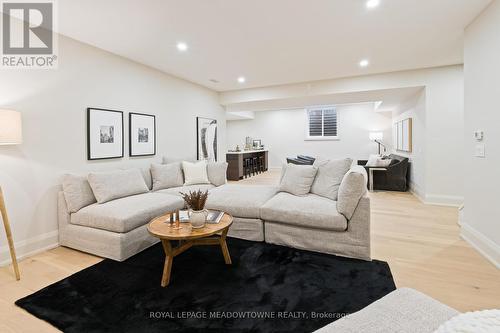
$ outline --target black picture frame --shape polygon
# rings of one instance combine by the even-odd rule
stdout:
[[[260,139],[256,140],[253,140],[252,146],[255,147],[260,147],[262,146],[261,141]]]
[[[197,155],[197,160],[200,160],[200,139],[202,128],[200,128],[200,121],[209,121],[214,123],[215,125],[215,130],[214,143],[213,141],[214,147],[214,159],[216,163],[218,159],[218,147],[217,130],[218,126],[217,124],[217,120],[215,119],[203,117],[196,117],[196,132],[197,152],[196,157]]]
[[[102,160],[120,158],[124,158],[124,120],[123,111],[114,110],[101,108],[89,107],[87,109],[87,160]],[[92,149],[93,149],[91,138],[91,113],[94,111],[119,113],[121,116],[121,153],[120,155],[101,157],[93,157]]]
[[[152,156],[156,155],[156,149],[157,151],[156,142],[156,116],[151,114],[138,113],[134,112],[130,112],[129,115],[129,156],[132,157],[137,157]],[[132,118],[133,116],[137,116],[152,117],[153,119],[154,134],[153,137],[154,142],[153,143],[153,153],[147,154],[134,154],[133,150],[132,139],[133,135],[132,134]]]

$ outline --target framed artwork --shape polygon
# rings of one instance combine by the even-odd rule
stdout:
[[[395,136],[394,140],[396,149],[399,151],[412,152],[412,118],[408,118],[394,123],[394,132]]]
[[[123,112],[119,111],[95,108],[87,108],[87,156],[88,160],[96,160],[103,159],[120,158],[124,156],[124,145]]]
[[[253,140],[253,147],[258,148],[262,146],[261,141],[262,140]]]
[[[155,116],[153,115],[137,113],[129,113],[129,156],[133,157],[142,156],[150,156],[156,154],[156,123]]]
[[[217,161],[217,120],[213,119],[205,118],[201,117],[197,117],[197,160]]]

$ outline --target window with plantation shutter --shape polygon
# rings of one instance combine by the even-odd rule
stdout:
[[[306,140],[319,140],[338,139],[338,122],[337,111],[335,107],[329,106],[323,106],[321,107],[307,108],[307,127]]]

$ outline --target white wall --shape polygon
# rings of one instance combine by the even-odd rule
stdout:
[[[463,132],[463,65],[442,67],[380,74],[355,77],[302,83],[224,92],[220,94],[221,105],[232,106],[250,102],[300,98],[307,96],[317,96],[409,87],[425,87],[425,125],[426,129],[425,138],[425,193],[421,199],[429,203],[459,205],[463,202],[463,182],[464,162],[463,145],[464,141]]]
[[[426,133],[425,108],[425,91],[424,89],[411,99],[401,105],[392,113],[393,121],[393,129],[394,127],[394,123],[408,118],[412,118],[412,152],[404,152],[393,149],[394,153],[399,155],[408,157],[410,160],[410,178],[411,180],[409,186],[411,191],[421,198],[425,197],[426,190],[425,183],[425,171],[426,167],[425,156]]]
[[[378,146],[373,142],[369,140],[369,130],[384,131],[384,141],[391,143],[391,113],[382,112],[375,112],[373,103],[362,104],[342,105],[337,106],[339,125],[339,132],[340,140],[330,141],[306,141],[305,136],[307,125],[304,109],[265,111],[255,112],[254,120],[235,120],[227,122],[227,138],[228,148],[233,149],[238,144],[241,148],[245,141],[245,137],[249,136],[255,139],[260,139],[269,151],[269,161],[270,167],[280,167],[286,161],[286,157],[294,157],[299,154],[335,159],[349,157],[355,159],[367,159],[370,154],[377,153]]]
[[[500,181],[498,174],[500,162],[500,132],[498,128],[500,121],[499,99],[500,95],[500,1],[496,0],[466,29],[465,48],[465,172],[464,176],[465,184],[465,202],[464,219],[462,223],[462,235],[500,268],[500,206],[498,202],[499,197]],[[475,147],[478,143],[473,136],[474,130],[483,130],[485,134],[484,141],[486,154],[485,158],[474,157]]]
[[[196,85],[67,38],[59,37],[59,68],[55,70],[4,70],[0,72],[0,108],[8,108],[20,111],[23,116],[24,144],[17,146],[0,146],[0,183],[4,191],[17,249],[20,256],[34,250],[57,244],[56,196],[62,173],[83,173],[87,171],[131,167],[146,167],[152,162],[160,162],[163,155],[183,157],[196,156],[196,116],[217,118],[219,126],[219,148],[225,149],[225,112],[218,102],[218,94]],[[128,158],[90,162],[86,160],[86,107],[99,107],[131,112],[149,113],[157,115],[157,153],[156,157]],[[0,262],[4,262],[9,256],[4,233],[0,231]],[[125,155],[128,155],[128,113],[125,114]]]

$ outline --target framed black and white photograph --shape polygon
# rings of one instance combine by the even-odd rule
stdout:
[[[129,154],[131,157],[144,156],[156,155],[156,123],[154,115],[135,113],[129,113]]]
[[[217,120],[213,119],[205,118],[201,117],[197,117],[197,160],[217,161]]]
[[[116,158],[120,158],[124,156],[124,141],[123,118],[123,112],[119,111],[95,108],[87,108],[87,156],[88,160],[94,160]]]

